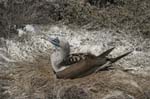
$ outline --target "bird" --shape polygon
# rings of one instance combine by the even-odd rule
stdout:
[[[51,62],[52,68],[54,72],[55,73],[57,78],[62,79],[72,79],[77,78],[84,77],[91,74],[99,71],[103,69],[106,69],[111,66],[111,64],[117,61],[131,53],[133,51],[130,51],[119,56],[115,58],[110,58],[109,59],[108,54],[113,51],[115,47],[109,49],[97,56],[91,53],[70,53],[70,45],[68,41],[64,39],[58,38],[59,37],[53,38],[49,37],[48,40],[53,46],[54,44],[55,49],[53,53],[51,55]]]

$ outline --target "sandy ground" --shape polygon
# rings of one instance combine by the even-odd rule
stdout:
[[[135,33],[131,33],[130,31],[125,31],[105,30],[105,29],[97,31],[88,31],[84,29],[78,29],[76,28],[72,29],[66,26],[56,26],[58,25],[52,26],[37,26],[27,25],[24,30],[18,29],[20,35],[21,36],[17,38],[21,40],[20,41],[10,40],[6,41],[8,47],[9,55],[16,60],[22,60],[31,61],[35,58],[31,56],[35,54],[33,53],[46,53],[46,51],[51,49],[52,48],[50,43],[42,38],[43,37],[48,37],[48,36],[52,37],[56,37],[63,38],[69,41],[71,46],[71,52],[90,52],[96,55],[97,55],[110,48],[115,47],[116,47],[114,51],[112,52],[110,56],[113,57],[117,56],[125,52],[132,51],[133,51],[131,55],[128,56],[116,63],[118,65],[123,66],[123,68],[130,68],[134,69],[139,72],[143,70],[145,71],[149,71],[149,67],[150,61],[149,62],[150,56],[150,51],[149,53],[150,47],[149,48],[150,43],[150,39],[145,39]]]
[[[37,99],[35,98],[44,99],[70,99],[70,97],[76,97],[72,99],[112,99],[113,96],[116,99],[149,99],[149,73],[150,69],[149,65],[150,63],[149,59],[150,59],[149,47],[146,46],[149,45],[149,39],[145,40],[139,36],[131,35],[130,30],[129,32],[109,30],[89,31],[84,29],[70,28],[66,26],[62,26],[56,25],[52,26],[46,25],[47,26],[31,25],[26,25],[25,29],[18,29],[19,33],[18,37],[14,40],[5,40],[5,45],[7,49],[8,59],[4,59],[7,63],[6,67],[1,69],[6,69],[7,73],[2,73],[7,75],[5,79],[10,79],[10,86],[8,83],[8,89],[5,93],[9,94],[11,97],[15,97],[15,99]],[[52,46],[49,42],[42,38],[47,36],[64,38],[70,42],[71,46],[71,52],[90,52],[96,55],[112,47],[116,47],[114,51],[111,53],[110,57],[114,57],[128,51],[133,51],[131,54],[114,64],[114,70],[105,71],[82,78],[71,80],[60,80],[56,78],[52,71],[50,61],[50,57]],[[1,55],[6,56],[2,52]],[[130,70],[127,72],[123,71],[125,70]],[[131,39],[134,37],[135,39]]]
[[[88,3],[84,3],[84,0],[65,0],[61,3],[60,0],[41,0],[37,1],[31,0],[23,0],[19,2],[18,0],[0,0],[0,29],[2,30],[0,36],[0,99],[150,99],[150,60],[150,37],[149,33],[150,21],[150,0],[115,0],[115,4],[109,4],[104,7],[100,8],[97,7]],[[62,80],[64,79],[57,79],[53,73],[51,68],[50,57],[53,47],[49,42],[42,38],[47,36],[63,38],[69,41],[71,48],[71,52],[90,52],[97,55],[110,48],[116,47],[109,57],[115,57],[121,54],[129,51],[133,51],[131,54],[113,64],[114,70],[102,71],[99,73],[93,74],[83,78]]]

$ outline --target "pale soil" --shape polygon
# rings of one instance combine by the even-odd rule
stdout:
[[[105,8],[97,9],[96,7],[87,5],[85,9],[81,9],[84,5],[77,5],[77,2],[69,3],[66,9],[60,10],[64,5],[61,6],[56,9],[56,15],[53,9],[49,17],[45,16],[51,12],[45,12],[41,16],[35,17],[33,16],[40,13],[34,13],[32,17],[28,17],[29,13],[24,14],[15,20],[13,24],[25,25],[23,29],[18,27],[19,34],[15,33],[16,35],[11,38],[1,38],[0,41],[1,46],[0,51],[0,99],[150,99],[150,73],[149,75],[150,67],[150,56],[149,21],[150,16],[149,11],[149,7],[150,5],[149,0],[144,0],[124,1],[120,0],[120,2],[116,5],[110,5]],[[102,71],[99,73],[95,74],[82,78],[70,80],[62,80],[56,78],[52,71],[50,61],[50,55],[52,52],[52,47],[50,43],[42,38],[47,36],[58,37],[62,37],[66,39],[71,43],[71,52],[90,52],[96,55],[112,47],[116,47],[114,51],[111,53],[110,57],[114,57],[128,51],[133,51],[131,54],[112,65],[115,69],[107,71]],[[39,24],[41,20],[45,19],[48,24],[47,25],[43,24],[46,21],[41,21],[43,23],[39,25],[34,24],[37,22]],[[52,9],[43,5],[42,7],[44,10],[40,10],[42,13],[46,9]],[[60,16],[62,19],[57,18],[59,12],[61,12],[62,16]],[[33,8],[38,6],[35,4],[31,10],[34,11]],[[30,5],[24,5],[25,8],[29,6]],[[93,14],[88,14],[91,10]],[[27,24],[33,24],[35,25],[26,25]],[[75,8],[80,8],[78,9],[73,9]],[[20,11],[19,9],[16,11]]]
[[[11,59],[10,61],[15,61],[18,63],[11,62],[7,64],[9,68],[8,72],[8,79],[12,79],[12,83],[8,92],[13,97],[25,99],[35,99],[39,97],[41,99],[59,99],[60,97],[64,97],[60,99],[70,99],[70,97],[77,97],[73,99],[112,99],[109,97],[116,97],[115,99],[123,98],[126,99],[130,99],[130,97],[134,97],[136,99],[146,99],[146,97],[149,97],[149,89],[150,91],[149,82],[149,69],[150,71],[149,64],[149,54],[148,49],[138,51],[136,48],[142,48],[146,46],[139,40],[143,40],[137,36],[136,40],[132,41],[132,35],[128,34],[129,35],[121,35],[123,34],[118,35],[118,33],[112,30],[88,31],[84,29],[80,29],[76,30],[76,28],[72,29],[66,26],[38,26],[32,27],[34,26],[26,26],[26,31],[21,31],[26,33],[22,35],[16,40],[7,40],[6,42],[7,50]],[[71,46],[71,52],[90,52],[94,54],[98,54],[110,48],[115,46],[117,48],[111,53],[110,57],[114,57],[128,51],[133,50],[132,54],[129,55],[123,59],[122,59],[113,65],[114,69],[113,70],[105,71],[82,78],[70,80],[58,80],[53,73],[50,62],[50,56],[52,47],[50,43],[42,38],[47,36],[56,37],[54,36],[66,38],[70,42]],[[127,69],[128,71],[123,71]]]

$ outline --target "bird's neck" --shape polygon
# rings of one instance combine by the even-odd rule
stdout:
[[[69,55],[70,54],[70,50],[61,49],[60,51],[60,55],[62,59],[62,61],[66,59]]]
[[[65,66],[60,66],[60,63],[64,61],[69,55],[70,54],[70,50],[60,49],[58,50],[54,50],[56,51],[52,54],[51,58],[52,66],[55,72],[60,71],[65,68],[63,67]]]

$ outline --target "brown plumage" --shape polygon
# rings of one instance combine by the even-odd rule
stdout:
[[[109,58],[105,57],[115,48],[112,48],[108,50],[101,54],[102,55],[96,56],[94,55],[89,53],[87,54],[82,54],[84,55],[84,59],[82,61],[82,59],[79,61],[73,64],[69,64],[72,65],[64,70],[60,71],[56,73],[57,78],[61,78],[65,79],[72,78],[70,79],[76,78],[83,77],[91,74],[95,72],[96,72],[97,69],[101,66],[107,63],[108,62],[110,62],[110,66],[112,62],[113,63],[117,61],[123,57],[129,54],[130,53],[132,52],[128,52],[118,57],[114,58]],[[103,67],[105,68],[101,68],[100,70],[107,68],[108,67]]]
[[[82,61],[80,60],[84,60],[88,57],[86,56],[93,55],[89,53],[74,53],[69,55],[68,56],[68,57],[61,62],[60,65],[62,66],[66,66],[71,65],[75,63]]]
[[[59,78],[65,78],[63,79],[72,78],[76,78],[85,76],[98,71],[104,69],[108,68],[111,64],[115,62],[124,57],[130,53],[132,52],[128,52],[122,55],[115,58],[109,58],[107,57],[108,55],[114,48],[109,49],[104,52],[101,54],[97,56],[94,55],[90,53],[78,53],[70,54],[70,46],[68,42],[63,39],[64,40],[59,40],[58,38],[54,39],[50,38],[49,41],[54,45],[57,47],[57,51],[56,51],[51,55],[51,59],[52,67],[58,79]],[[106,65],[107,63],[109,64],[108,66]]]

